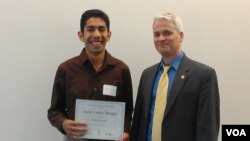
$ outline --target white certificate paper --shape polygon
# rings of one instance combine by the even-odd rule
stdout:
[[[76,102],[75,120],[78,121],[85,120],[88,124],[88,130],[85,135],[80,138],[89,139],[93,139],[112,140],[117,140],[122,139],[123,132],[124,128],[125,104],[124,102],[99,101],[95,100],[83,100],[77,99]]]

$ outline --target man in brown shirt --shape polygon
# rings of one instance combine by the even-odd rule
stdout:
[[[83,121],[75,121],[75,107],[76,99],[102,100],[109,101],[116,101],[125,102],[126,105],[125,110],[125,123],[123,139],[125,141],[129,140],[130,125],[132,117],[133,107],[133,102],[132,85],[130,71],[127,65],[122,61],[111,56],[107,51],[105,47],[111,36],[110,25],[108,16],[103,11],[96,9],[88,10],[83,13],[81,19],[81,31],[78,32],[79,39],[84,42],[85,46],[80,55],[66,61],[59,65],[55,78],[52,95],[51,105],[48,111],[48,118],[51,124],[64,134],[65,134],[68,140],[73,140],[75,137],[84,135],[87,130],[87,123]],[[109,85],[117,88],[115,95],[107,95],[103,94],[103,85]]]

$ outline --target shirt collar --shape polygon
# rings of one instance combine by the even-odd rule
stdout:
[[[170,62],[171,69],[178,70],[179,66],[184,55],[184,53],[182,52],[173,60],[172,60],[171,64]],[[158,71],[163,67],[164,63],[162,59],[161,60],[160,64],[158,70]]]

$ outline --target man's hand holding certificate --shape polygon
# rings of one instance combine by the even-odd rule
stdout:
[[[88,130],[85,135],[81,136],[81,138],[92,139],[99,139],[114,140],[118,140],[122,139],[122,138],[124,127],[125,104],[126,103],[120,102],[97,101],[95,100],[81,100],[77,99],[76,101],[76,105],[75,120],[78,121],[86,121],[88,125]]]

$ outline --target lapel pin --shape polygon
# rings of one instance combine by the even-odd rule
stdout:
[[[185,79],[185,75],[181,75],[181,79]]]

